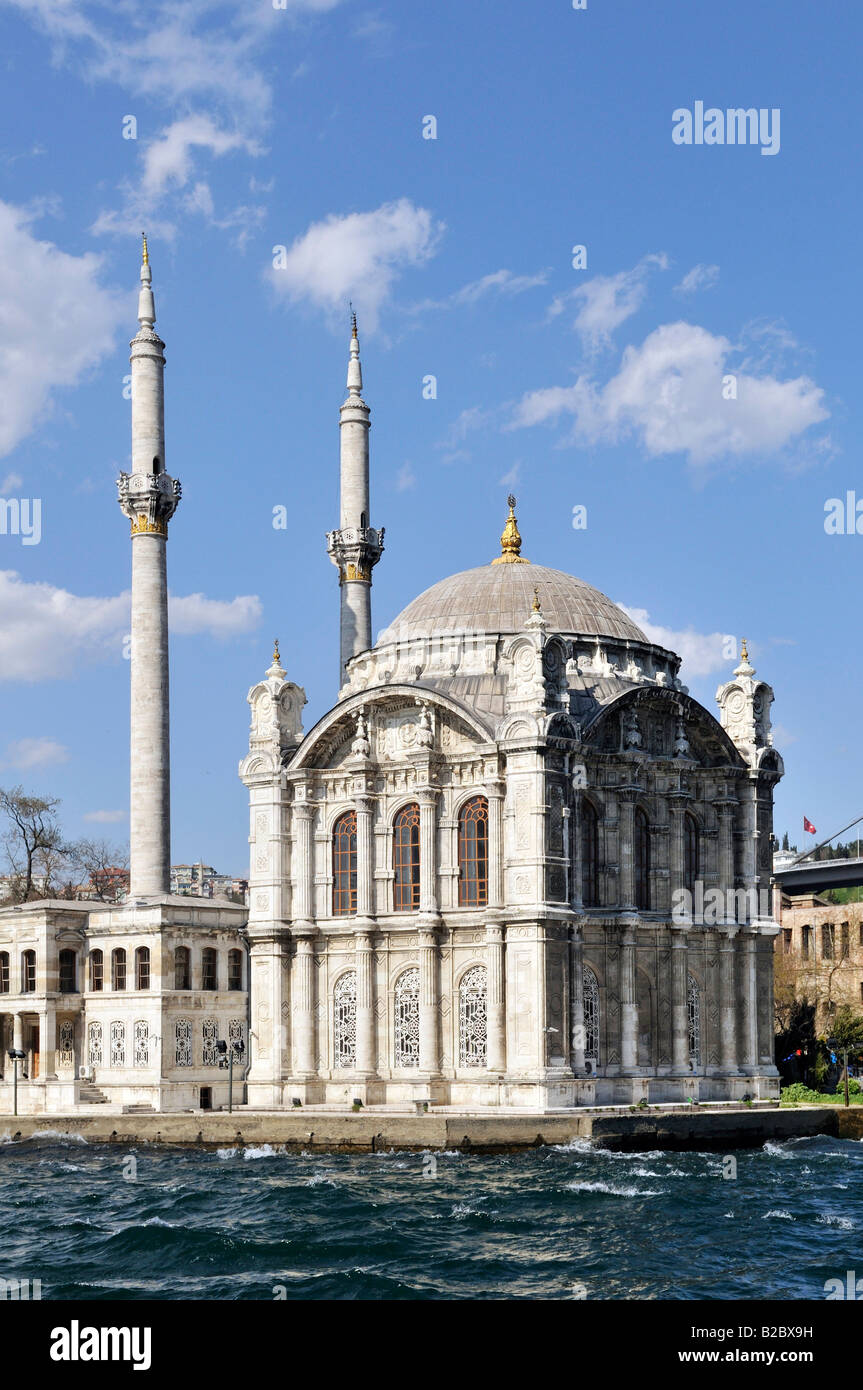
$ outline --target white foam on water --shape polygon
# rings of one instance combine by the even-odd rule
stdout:
[[[607,1182],[583,1180],[566,1184],[566,1189],[572,1191],[595,1192],[613,1196],[626,1198],[651,1196],[664,1194],[664,1189],[644,1189],[634,1186],[613,1186]]]
[[[851,1219],[847,1217],[829,1213],[819,1215],[816,1219],[817,1223],[838,1227],[842,1229],[853,1229],[856,1223]]]
[[[779,1219],[793,1221],[796,1219],[791,1212],[783,1209],[772,1209],[763,1215],[762,1219]]]

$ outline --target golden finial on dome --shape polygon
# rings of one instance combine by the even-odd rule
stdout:
[[[508,498],[509,514],[501,538],[501,555],[492,560],[492,564],[507,563],[530,563],[527,559],[520,554],[522,539],[518,529],[515,513],[516,498],[513,494],[509,494]]]
[[[532,607],[532,611],[538,614],[542,612],[538,588],[534,587],[534,597]]]
[[[142,265],[149,265],[149,258],[146,234],[142,230]]]
[[[747,639],[743,638],[741,648],[741,662],[748,662],[748,653],[746,640]]]
[[[274,664],[280,664],[280,660],[279,643],[277,638],[274,642],[273,661]]]

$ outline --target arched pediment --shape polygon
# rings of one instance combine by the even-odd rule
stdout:
[[[488,745],[494,741],[493,731],[472,711],[451,697],[422,686],[411,684],[379,686],[346,699],[322,717],[309,733],[287,766],[289,771],[337,766],[350,756],[356,733],[357,719],[361,711],[370,729],[370,756],[373,761],[431,751],[442,754],[464,748]]]
[[[601,708],[583,731],[584,743],[599,753],[640,753],[649,757],[694,763],[706,767],[730,766],[736,768],[747,767],[745,761],[719,722],[694,698],[679,691],[651,685],[626,691]]]

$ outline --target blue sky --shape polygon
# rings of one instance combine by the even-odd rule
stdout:
[[[707,707],[734,663],[722,658],[722,635],[747,636],[758,673],[775,687],[776,744],[787,761],[775,822],[797,838],[804,811],[826,835],[862,811],[856,724],[863,667],[847,609],[858,585],[862,537],[824,533],[825,501],[863,487],[857,462],[859,225],[857,69],[862,14],[790,0],[690,6],[617,0],[441,3],[429,7],[316,0],[128,4],[95,0],[0,0],[0,494],[42,501],[40,544],[0,534],[0,781],[62,796],[66,832],[126,839],[128,670],[123,654],[131,545],[114,484],[129,455],[128,340],[134,334],[140,227],[149,231],[159,330],[167,345],[167,467],[184,485],[170,540],[174,860],[202,857],[230,873],[247,867],[245,792],[235,772],[248,740],[247,688],[262,676],[277,634],[289,675],[308,690],[307,729],[335,700],[339,590],[323,534],[338,523],[338,419],[347,362],[347,299],[358,307],[366,396],[372,408],[372,521],[388,531],[372,594],[376,632],[430,582],[495,555],[509,489],[516,492],[525,554],[593,582],[684,656],[684,680]],[[675,145],[671,113],[696,103],[781,111],[781,149],[766,157],[758,145]],[[737,376],[737,400],[721,399],[725,375]],[[288,507],[288,530],[272,528],[275,506]],[[572,246],[587,246],[587,268],[573,269]],[[572,529],[575,505],[587,506],[587,530]],[[422,398],[426,375],[437,377],[437,399]],[[437,139],[422,139],[426,116],[437,118]]]

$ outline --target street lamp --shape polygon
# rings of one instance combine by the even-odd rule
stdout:
[[[219,1068],[229,1069],[229,1081],[228,1114],[232,1113],[233,1066],[235,1058],[239,1063],[245,1050],[243,1040],[234,1040],[230,1047],[225,1040],[217,1040],[216,1049],[220,1056]]]
[[[17,1102],[18,1072],[18,1062],[25,1059],[26,1055],[24,1051],[12,1048],[8,1052],[9,1059],[13,1061],[13,1113],[16,1117],[18,1113]]]

